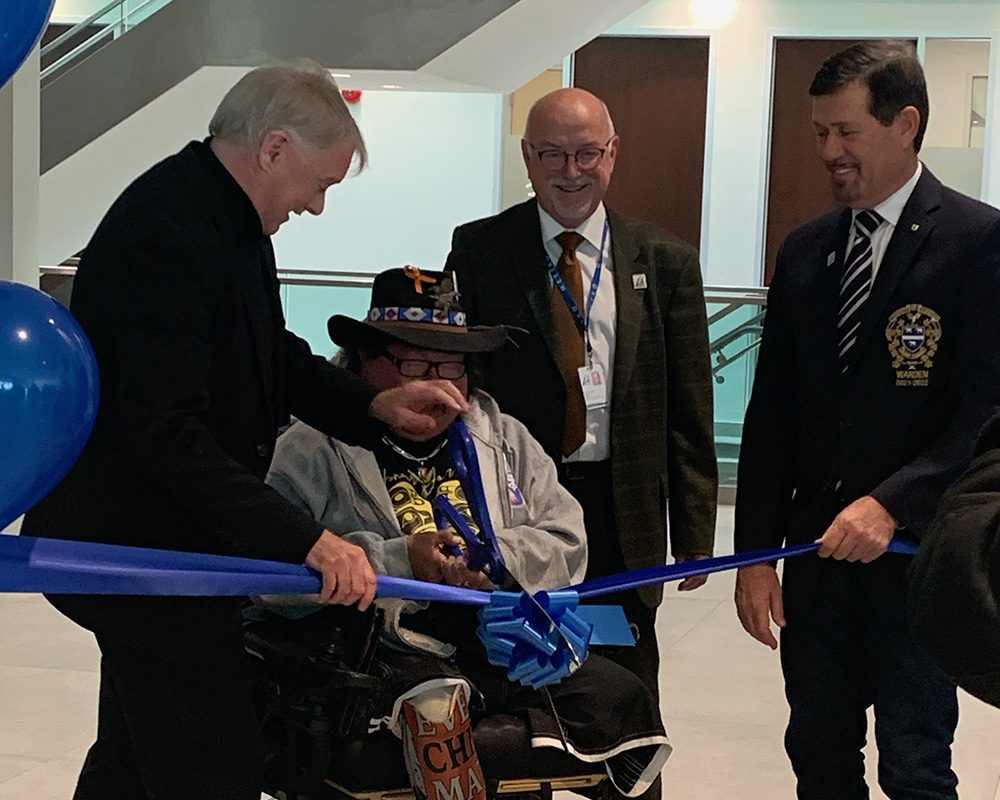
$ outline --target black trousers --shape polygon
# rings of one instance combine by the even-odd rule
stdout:
[[[588,546],[587,580],[626,571],[615,518],[611,468],[610,461],[565,463],[558,465],[559,480],[583,507]],[[659,703],[659,652],[655,632],[655,611],[644,603],[636,589],[600,597],[599,603],[610,605],[621,605],[637,639],[635,647],[609,649],[602,654],[629,670],[645,684],[655,700]],[[644,800],[660,800],[662,784],[658,781],[642,796]]]
[[[102,655],[97,739],[88,753],[78,781],[74,800],[172,800],[176,798],[214,800],[260,800],[263,758],[248,669],[242,645],[240,598],[55,596],[50,601],[77,622],[95,633]]]
[[[869,564],[839,562],[810,555],[786,561],[783,586],[786,627],[782,630],[780,654],[791,714],[784,741],[798,782],[798,797],[802,800],[861,800],[869,797],[864,778],[863,748],[866,740],[867,708],[874,705],[879,785],[891,800],[954,800],[957,780],[951,768],[951,745],[958,715],[955,685],[916,644],[907,624],[905,604],[906,571],[912,558],[888,553]]]

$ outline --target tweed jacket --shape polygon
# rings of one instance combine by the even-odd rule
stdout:
[[[669,538],[671,552],[711,554],[713,548],[717,479],[713,434],[712,387],[704,297],[696,251],[677,238],[646,223],[623,216],[608,209],[617,311],[615,360],[611,404],[611,454],[615,516],[626,567],[635,568],[665,563]],[[559,350],[537,205],[533,199],[494,216],[456,228],[446,268],[456,271],[459,290],[471,324],[508,324],[524,330],[513,334],[515,344],[485,357],[485,386],[505,412],[521,420],[554,460],[560,460],[567,394],[557,362]],[[659,603],[659,588],[642,592],[650,606]]]
[[[737,552],[816,540],[842,509],[862,496],[871,495],[889,511],[910,538],[922,537],[946,488],[967,466],[980,428],[1000,401],[1000,212],[945,187],[925,168],[900,216],[863,309],[853,363],[843,376],[837,350],[840,276],[852,218],[850,209],[833,211],[794,230],[781,247],[771,288],[754,386],[745,421],[739,471],[735,537]]]

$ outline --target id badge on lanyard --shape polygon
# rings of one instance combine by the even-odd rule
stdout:
[[[594,410],[606,407],[608,401],[607,394],[607,384],[603,366],[599,364],[578,367],[578,375],[587,410]]]

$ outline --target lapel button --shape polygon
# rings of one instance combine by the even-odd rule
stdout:
[[[913,223],[911,226],[911,231],[915,232],[920,229],[918,228],[921,226],[917,223]]]

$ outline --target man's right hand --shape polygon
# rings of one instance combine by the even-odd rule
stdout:
[[[771,618],[780,628],[785,626],[782,591],[776,569],[768,564],[758,564],[739,568],[737,572],[735,595],[735,601],[739,618],[744,628],[752,637],[773,649],[777,649],[778,643],[770,627]]]
[[[369,414],[386,423],[396,432],[408,438],[418,441],[425,441],[442,433],[457,416],[469,410],[469,404],[453,382],[445,380],[417,380],[380,392],[370,404]]]
[[[489,581],[483,573],[470,570],[464,558],[445,554],[443,549],[461,545],[462,541],[454,532],[447,530],[437,530],[436,532],[412,534],[408,538],[408,551],[413,574],[416,579],[428,582],[441,583],[469,588],[483,589]]]
[[[366,610],[374,598],[376,587],[376,577],[362,548],[350,543],[325,529],[307,555],[305,564],[321,573],[323,582],[320,597],[320,602],[347,605],[357,604],[359,610]]]

